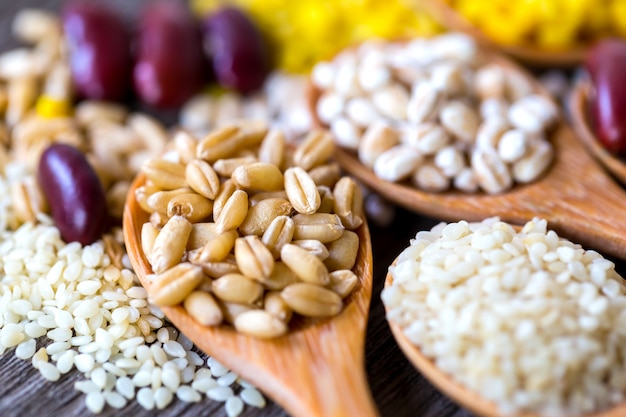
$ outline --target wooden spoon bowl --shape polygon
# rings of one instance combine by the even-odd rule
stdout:
[[[502,417],[503,415],[494,403],[483,398],[479,394],[465,386],[448,374],[440,370],[431,359],[422,353],[420,349],[416,346],[406,337],[402,328],[391,320],[386,320],[397,343],[407,358],[421,374],[443,393],[461,406],[482,417]],[[621,417],[626,415],[626,402],[602,412],[586,414],[582,417]],[[544,417],[538,414],[521,412],[506,417]],[[384,284],[385,288],[389,287],[393,282],[392,274],[388,273]],[[398,261],[395,259],[393,265]]]
[[[210,327],[203,326],[194,321],[182,306],[161,308],[169,320],[201,349],[262,390],[294,417],[350,417],[354,416],[373,417],[378,415],[368,387],[364,366],[364,343],[369,306],[372,290],[372,251],[368,227],[366,222],[356,230],[360,244],[354,271],[359,278],[359,283],[339,315],[325,320],[303,320],[295,329],[291,328],[287,335],[274,339],[260,339],[238,333],[232,327],[225,325]],[[145,183],[144,175],[139,175],[134,181],[128,193],[123,220],[124,237],[128,254],[133,267],[143,286],[148,288],[151,282],[146,278],[152,271],[141,247],[141,227],[149,218],[135,199],[135,189]]]
[[[478,28],[472,24],[461,15],[453,8],[444,1],[440,0],[424,0],[422,3],[427,11],[431,13],[440,24],[449,29],[465,33],[473,37],[480,44],[486,48],[502,52],[526,64],[537,67],[552,68],[556,67],[563,68],[568,68],[573,67],[581,63],[587,51],[588,46],[578,46],[565,50],[548,50],[530,46],[524,46],[506,45],[500,44],[491,39]]]
[[[588,99],[591,87],[589,81],[578,81],[574,87],[569,97],[568,105],[571,118],[571,122],[575,132],[586,148],[611,174],[623,184],[626,185],[626,163],[621,159],[607,150],[600,142],[592,129],[588,111]]]
[[[498,216],[504,221],[515,224],[522,224],[537,216],[546,219],[557,233],[581,244],[615,257],[626,259],[626,193],[597,163],[575,136],[571,128],[561,120],[549,136],[555,152],[554,161],[545,174],[533,183],[515,186],[503,194],[489,195],[482,193],[471,194],[455,191],[436,193],[425,192],[407,183],[393,183],[381,179],[369,168],[362,164],[354,152],[337,147],[333,157],[345,171],[385,198],[412,211],[448,221],[468,220],[479,221],[487,217]],[[526,72],[513,62],[497,54],[487,53],[489,59],[503,66],[504,70],[514,70],[523,73],[535,84],[537,93],[548,96],[547,92]],[[316,104],[321,92],[310,83],[307,94],[310,115],[317,126],[323,126],[316,114]]]

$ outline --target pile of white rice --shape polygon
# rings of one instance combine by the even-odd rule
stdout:
[[[69,372],[81,372],[85,378],[75,383],[75,388],[86,394],[86,408],[96,414],[106,407],[121,408],[134,400],[147,409],[164,409],[175,399],[187,402],[198,402],[204,398],[224,402],[226,414],[231,417],[241,414],[246,406],[263,407],[266,401],[259,391],[215,360],[198,352],[189,340],[166,321],[161,310],[147,303],[147,295],[131,268],[128,257],[124,255],[122,268],[116,267],[106,253],[102,240],[82,248],[78,243],[65,244],[50,218],[41,215],[39,224],[25,223],[13,231],[10,226],[16,224],[7,190],[7,181],[0,175],[0,354],[15,354],[19,359],[30,360],[45,380],[56,381]]]
[[[527,411],[549,416],[573,416],[605,409],[624,400],[626,389],[626,292],[623,279],[614,271],[614,264],[593,250],[585,250],[549,231],[545,220],[536,219],[526,224],[520,232],[495,217],[479,223],[461,222],[437,225],[430,231],[419,232],[399,257],[396,265],[389,268],[394,283],[381,293],[388,319],[402,327],[407,338],[436,363],[439,368],[470,389],[496,404],[503,413]]]

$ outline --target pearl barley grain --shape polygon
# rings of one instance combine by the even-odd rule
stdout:
[[[501,178],[512,178],[494,185],[492,180],[482,180],[486,173],[466,162],[470,171],[477,171],[471,176],[461,164],[436,163],[454,188],[473,193],[481,191],[492,194],[506,191],[516,184],[534,181],[549,167],[551,159],[543,157],[532,162],[516,163],[528,153],[529,145],[521,143],[519,134],[507,136],[499,143],[504,133],[512,128],[537,135],[540,142],[551,148],[550,142],[545,137],[558,119],[558,108],[549,98],[538,93],[539,87],[533,83],[531,78],[515,68],[485,57],[471,37],[457,33],[406,42],[379,42],[374,52],[367,47],[350,48],[322,65],[328,77],[334,77],[333,81],[317,85],[320,96],[315,110],[320,121],[332,131],[339,146],[357,152],[362,163],[371,168],[380,179],[392,182],[405,180],[410,174],[395,175],[397,169],[383,169],[382,165],[393,165],[390,161],[380,162],[377,170],[374,160],[383,150],[371,150],[371,127],[383,121],[398,132],[402,143],[412,146],[423,156],[432,156],[448,145],[457,148],[461,155],[454,160],[470,161],[478,148],[490,147],[498,150],[505,172]],[[416,187],[428,191],[440,191],[447,187],[423,180],[412,182]],[[358,75],[354,83],[354,67]],[[344,99],[341,107],[336,103]]]

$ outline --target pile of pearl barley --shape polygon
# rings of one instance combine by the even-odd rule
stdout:
[[[548,97],[537,93],[535,86],[520,71],[487,60],[470,37],[454,32],[428,39],[418,38],[402,43],[373,40],[341,52],[331,61],[318,63],[312,71],[311,80],[320,93],[315,109],[318,119],[333,132],[339,145],[356,152],[360,161],[382,179],[391,182],[405,182],[425,191],[440,192],[453,188],[471,193],[482,191],[491,194],[504,192],[517,183],[532,183],[545,172],[553,159],[553,148],[545,136],[558,119],[558,108]]]
[[[260,392],[212,358],[199,354],[190,341],[167,323],[161,310],[147,303],[146,294],[124,256],[122,268],[115,267],[106,252],[102,241],[83,247],[75,243],[65,244],[48,218],[41,216],[39,224],[25,223],[14,231],[2,230],[0,248],[0,352],[4,353],[15,347],[15,357],[30,361],[46,380],[55,381],[75,368],[87,378],[75,383],[75,388],[86,394],[86,406],[93,413],[100,413],[106,406],[121,408],[134,399],[145,409],[165,409],[176,397],[183,402],[199,402],[204,396],[216,401],[224,401],[227,416],[238,416],[246,406],[263,407],[266,403]],[[7,219],[12,215],[4,197],[0,217]],[[0,180],[0,190],[7,185]],[[44,345],[37,350],[38,341]]]
[[[394,282],[381,293],[388,312],[387,318],[401,327],[406,337],[444,372],[482,397],[495,403],[503,414],[529,412],[547,416],[574,416],[601,411],[624,401],[626,386],[626,293],[623,278],[614,270],[614,264],[595,251],[586,250],[548,230],[546,220],[533,219],[518,232],[510,225],[492,218],[479,223],[460,222],[435,226],[431,231],[420,231],[398,258],[396,265],[388,268]]]

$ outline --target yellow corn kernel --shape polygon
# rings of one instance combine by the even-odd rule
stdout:
[[[36,103],[36,111],[39,116],[45,118],[53,118],[66,117],[71,115],[73,110],[72,105],[68,100],[60,100],[50,96],[43,94],[38,99]]]

